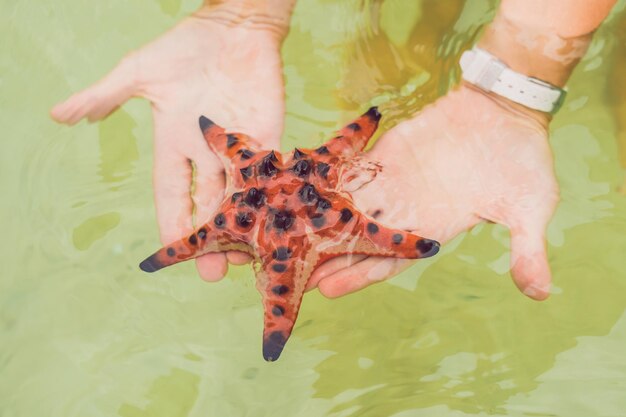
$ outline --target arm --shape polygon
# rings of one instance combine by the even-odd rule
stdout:
[[[608,15],[616,0],[599,0],[595,1],[577,0],[560,0],[554,1],[532,0],[503,0],[494,21],[486,27],[478,45],[501,60],[516,72],[528,75],[561,87],[565,85],[575,67],[584,55],[592,38],[593,33]],[[510,101],[509,104],[520,111],[527,112],[543,124],[548,124],[549,114],[531,110]]]
[[[296,0],[204,0],[204,4],[196,14],[197,16],[208,17],[214,20],[219,21],[229,26],[250,26],[258,28],[264,28],[275,34],[281,42],[287,34],[291,16]]]
[[[547,129],[551,116],[527,108],[463,82],[461,86],[408,120],[399,124],[384,135],[371,151],[370,156],[380,161],[385,168],[373,181],[353,194],[358,207],[372,213],[381,212],[379,221],[390,226],[417,231],[420,235],[446,242],[484,220],[502,224],[511,231],[511,273],[516,286],[527,296],[539,300],[548,298],[551,278],[545,243],[545,231],[558,201],[558,187],[554,173]],[[606,16],[615,0],[588,1],[578,0],[543,1],[539,0],[503,0],[494,21],[486,28],[478,44],[517,71],[563,86],[588,47],[592,32]],[[410,262],[390,258],[361,257],[351,259],[337,258],[317,268],[308,287],[318,286],[323,295],[331,297],[341,296],[393,276],[409,266]],[[390,206],[381,206],[381,200]]]

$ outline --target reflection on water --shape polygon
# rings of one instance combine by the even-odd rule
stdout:
[[[106,213],[86,220],[74,229],[73,234],[73,242],[75,247],[79,250],[86,250],[97,240],[103,238],[107,232],[118,226],[120,222],[120,217],[118,213]]]
[[[99,134],[100,155],[102,160],[100,166],[101,167],[100,174],[104,182],[112,183],[119,182],[131,176],[133,167],[138,159],[137,138],[133,133],[136,123],[128,113],[120,109],[103,121],[98,124]]]
[[[54,101],[96,79],[123,54],[171,26],[179,16],[194,9],[196,2],[163,0],[142,5],[115,0],[95,8],[86,3],[16,3],[0,20],[12,47],[0,59],[3,76],[0,121],[5,137],[0,158],[4,239],[0,245],[0,375],[0,416],[17,416],[382,416],[549,415],[568,416],[621,415],[626,407],[626,367],[623,352],[626,341],[626,200],[616,191],[623,182],[623,151],[625,147],[626,14],[617,12],[598,33],[588,55],[571,80],[568,101],[553,123],[551,140],[563,199],[547,233],[557,293],[547,302],[536,303],[519,295],[508,277],[508,234],[501,226],[483,225],[446,246],[448,250],[427,268],[419,264],[393,280],[338,300],[327,300],[316,292],[307,295],[290,347],[279,362],[266,364],[259,353],[263,314],[250,268],[234,266],[225,280],[211,285],[197,280],[193,265],[181,265],[155,277],[141,274],[136,264],[158,241],[151,192],[151,120],[147,104],[133,101],[103,123],[65,128],[50,123],[45,112]],[[386,112],[382,132],[444,94],[459,76],[456,64],[460,52],[471,44],[494,11],[495,1],[300,0],[283,51],[287,89],[287,120],[283,147],[314,146],[351,116],[375,103]]]
[[[144,397],[149,401],[145,406],[140,407],[127,404],[122,404],[119,410],[120,417],[166,417],[187,416],[191,410],[198,396],[198,385],[200,381],[200,377],[188,371],[181,369],[173,368],[169,374],[157,377],[152,383]]]
[[[613,43],[615,41],[614,50],[612,56],[610,81],[614,88],[608,89],[609,102],[614,113],[614,119],[617,125],[616,139],[617,137],[621,165],[624,173],[626,173],[626,77],[624,74],[624,68],[626,68],[626,17],[616,17],[617,22],[613,25],[615,32]],[[624,180],[619,190],[626,195],[626,175],[623,175]]]

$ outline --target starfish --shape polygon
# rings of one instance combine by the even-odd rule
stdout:
[[[161,249],[143,261],[139,266],[143,271],[152,272],[176,263],[198,257],[208,252],[241,251],[252,255],[258,290],[263,296],[264,312],[263,355],[266,361],[277,361],[294,326],[307,282],[316,266],[336,256],[354,254],[416,259],[436,255],[440,243],[405,231],[385,227],[356,208],[345,186],[361,173],[375,176],[376,170],[365,170],[357,165],[358,157],[377,128],[381,115],[375,106],[368,111],[338,132],[336,136],[316,149],[296,149],[289,153],[265,150],[252,138],[242,133],[230,133],[202,115],[199,120],[200,128],[208,145],[223,161],[227,179],[225,197],[214,217],[190,235]]]

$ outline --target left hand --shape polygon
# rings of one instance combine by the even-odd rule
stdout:
[[[94,121],[104,118],[131,97],[144,97],[151,101],[154,120],[154,167],[153,182],[157,216],[162,244],[169,244],[194,230],[193,214],[195,209],[196,227],[208,220],[222,200],[225,182],[222,164],[206,145],[198,124],[199,115],[205,115],[232,131],[239,131],[252,135],[269,149],[278,147],[284,120],[284,91],[280,47],[287,28],[263,23],[270,18],[266,15],[256,16],[253,9],[242,10],[233,2],[226,2],[219,7],[205,6],[159,38],[124,58],[114,70],[100,81],[55,106],[50,113],[57,122],[73,124],[84,118]],[[196,260],[200,277],[212,282],[223,277],[227,269],[227,259],[233,263],[248,262],[249,256],[236,252],[206,254]],[[241,19],[237,12],[250,14],[249,19]],[[196,185],[192,194],[192,181]]]
[[[524,294],[540,301],[548,297],[551,278],[546,252],[545,230],[558,202],[558,190],[547,132],[548,117],[525,109],[496,96],[489,95],[470,86],[461,86],[409,120],[399,124],[383,136],[368,155],[383,164],[383,169],[373,181],[353,193],[356,204],[361,210],[371,213],[381,210],[378,220],[393,227],[411,230],[422,236],[445,242],[485,220],[505,225],[511,230],[511,272],[516,285]],[[309,289],[317,286],[326,297],[342,296],[391,277],[411,265],[413,261],[392,258],[353,256],[333,259],[317,268],[308,284]]]

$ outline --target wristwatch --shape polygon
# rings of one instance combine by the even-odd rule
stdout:
[[[460,61],[463,79],[487,92],[492,92],[529,108],[553,114],[561,107],[566,95],[565,90],[544,81],[514,71],[496,57],[482,49],[475,47],[471,50],[465,51],[462,55]]]

